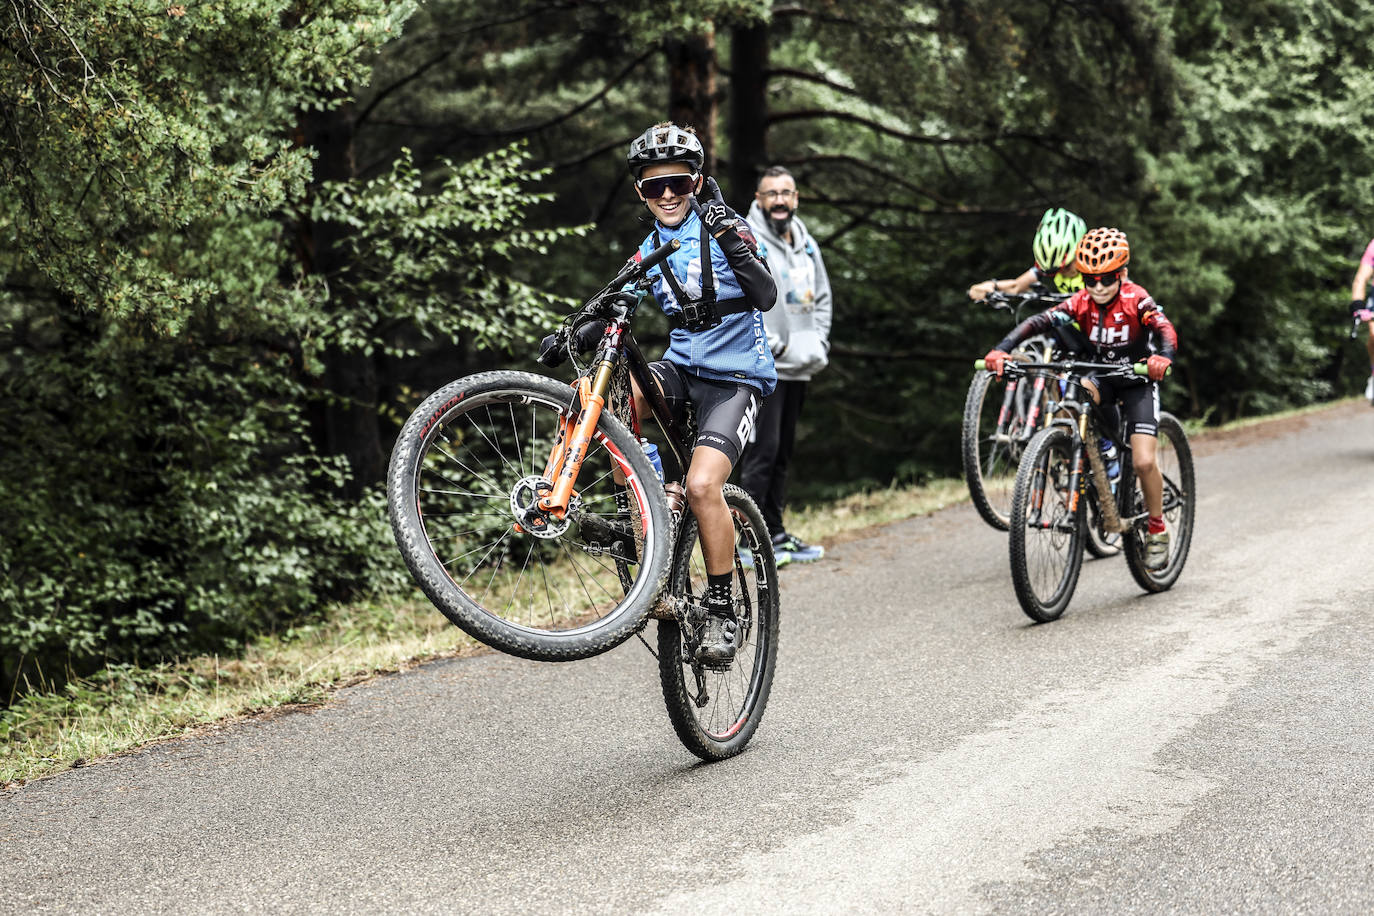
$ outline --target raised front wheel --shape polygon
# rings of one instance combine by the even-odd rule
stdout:
[[[445,616],[475,638],[504,652],[531,659],[557,661],[585,658],[606,651],[628,638],[641,626],[666,581],[671,551],[670,515],[661,485],[633,435],[607,411],[601,415],[565,513],[541,511],[539,499],[550,488],[546,467],[556,438],[576,407],[573,388],[556,380],[523,372],[491,372],[459,379],[431,395],[406,422],[392,452],[388,477],[388,502],[393,531],[406,564],[425,594]]]

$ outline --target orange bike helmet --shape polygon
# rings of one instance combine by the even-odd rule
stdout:
[[[1101,227],[1088,231],[1077,244],[1075,262],[1076,268],[1080,273],[1099,274],[1114,271],[1126,266],[1130,259],[1130,249],[1126,234],[1115,228]]]

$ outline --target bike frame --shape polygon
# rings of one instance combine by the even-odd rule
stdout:
[[[1094,484],[1098,486],[1099,507],[1106,530],[1124,534],[1148,515],[1147,511],[1129,515],[1127,487],[1121,487],[1113,494],[1106,482],[1106,470],[1097,447],[1101,422],[1097,408],[1082,381],[1083,373],[1098,369],[1120,372],[1121,367],[1113,364],[1079,363],[1075,362],[1053,363],[1023,363],[1017,367],[1026,372],[1037,370],[1056,371],[1065,389],[1059,401],[1051,401],[1049,409],[1053,418],[1048,425],[1066,428],[1072,437],[1075,459],[1068,484],[1070,517],[1076,517],[1088,480],[1087,466],[1092,467]],[[1124,466],[1132,461],[1129,438],[1121,435],[1120,430],[1111,430],[1110,434],[1119,442],[1120,460]],[[1032,504],[1038,515],[1043,503],[1043,486],[1036,486],[1032,496]],[[1166,481],[1166,508],[1168,504],[1168,486]]]
[[[1016,437],[1017,442],[1024,445],[1038,431],[1041,413],[1045,406],[1045,394],[1047,383],[1050,377],[1042,373],[1034,373],[1031,377],[1031,389],[1028,395],[1024,387],[1025,378],[1009,379],[1005,387],[1002,404],[993,436],[1000,441],[1011,441],[1011,435],[1008,431],[1011,421],[1018,418],[1021,422]],[[1034,338],[1026,343],[1035,346],[1035,351],[1028,346],[1017,351],[1021,353],[1034,354],[1042,359],[1048,359],[1050,344],[1048,340],[1041,342],[1041,338]]]
[[[690,453],[683,434],[648,367],[648,362],[629,328],[636,305],[622,304],[615,307],[600,348],[590,368],[573,383],[580,409],[570,412],[561,424],[545,469],[545,478],[555,483],[548,495],[541,494],[539,507],[558,518],[564,517],[574,492],[575,483],[602,412],[605,408],[616,365],[624,359],[633,379],[647,401],[651,415],[663,432],[680,468],[686,469]],[[632,430],[638,438],[640,430],[638,414],[632,417]]]

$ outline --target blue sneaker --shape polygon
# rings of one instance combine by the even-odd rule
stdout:
[[[823,547],[806,544],[794,535],[784,532],[772,537],[778,567],[791,562],[812,562],[823,558],[825,552]]]
[[[741,567],[745,570],[752,570],[754,567],[754,558],[752,550],[748,547],[740,546],[737,551]],[[775,551],[775,567],[780,567],[792,561],[791,555],[784,552],[780,554]]]

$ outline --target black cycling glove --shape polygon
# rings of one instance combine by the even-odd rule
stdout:
[[[542,364],[551,368],[556,368],[566,361],[567,356],[565,342],[561,333],[555,333],[545,336],[542,340],[539,348],[538,361]]]
[[[709,234],[719,240],[722,235],[737,228],[738,214],[722,202],[716,201],[711,201],[702,209],[701,218]]]
[[[551,368],[555,368],[566,361],[568,348],[568,337],[561,331],[546,336],[542,339],[539,350],[538,362]],[[607,322],[591,320],[581,323],[571,338],[577,353],[585,353],[595,349],[605,332]]]
[[[1351,299],[1351,312],[1352,316],[1359,311],[1366,308],[1366,301],[1358,299]]]
[[[726,233],[737,228],[738,214],[725,203],[717,183],[713,178],[707,177],[706,188],[711,197],[700,212],[700,217],[709,234],[718,240]]]

